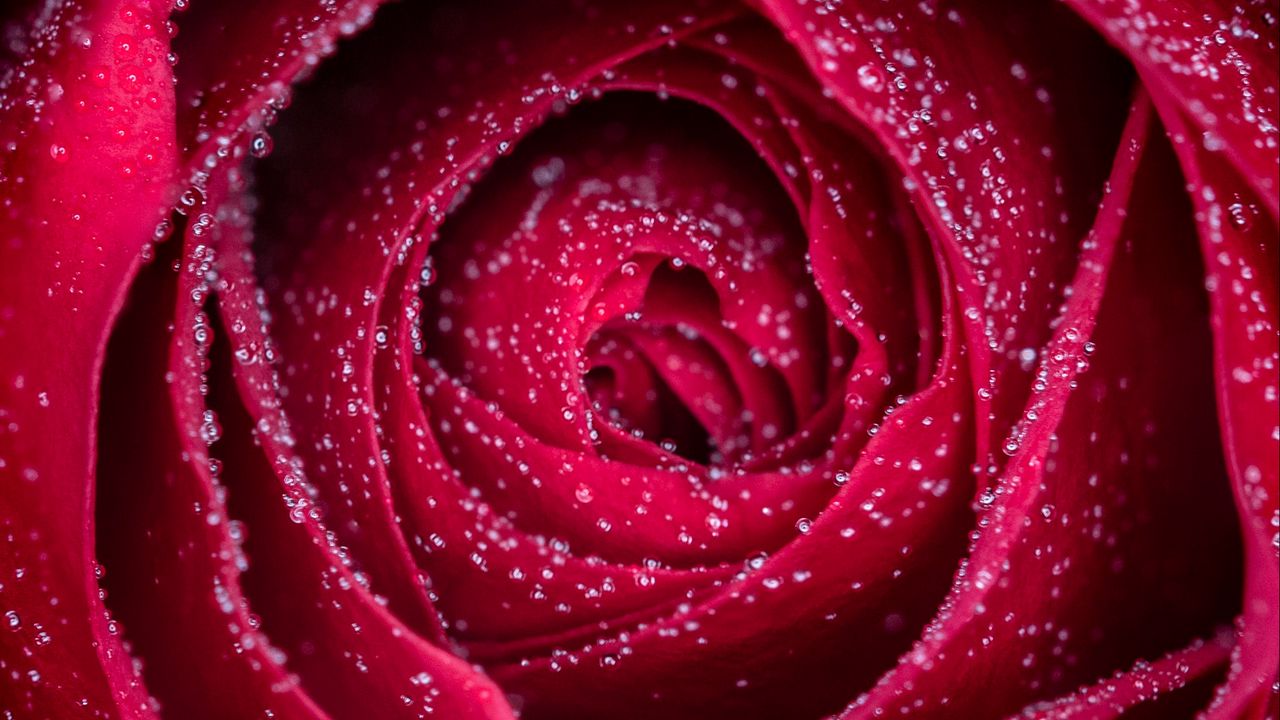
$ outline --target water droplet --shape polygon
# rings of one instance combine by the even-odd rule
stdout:
[[[1227,208],[1228,212],[1228,218],[1231,225],[1242,232],[1249,230],[1252,225],[1253,210],[1241,203],[1237,202],[1232,204]]]
[[[858,68],[857,72],[857,76],[859,84],[863,89],[873,92],[878,92],[882,91],[885,85],[885,78],[883,70],[872,64],[868,63]]]
[[[251,138],[249,146],[250,154],[256,158],[263,158],[271,153],[273,146],[273,142],[269,135],[265,133],[257,133]]]
[[[200,438],[207,444],[214,444],[221,436],[222,430],[217,418],[215,411],[211,409],[207,409],[203,412],[202,421],[199,430]]]

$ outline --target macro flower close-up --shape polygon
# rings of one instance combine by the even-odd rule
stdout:
[[[1262,0],[6,0],[0,3],[0,719],[864,720],[1280,720],[1280,1]]]

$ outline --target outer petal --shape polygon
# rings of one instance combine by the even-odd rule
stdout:
[[[146,245],[166,209],[168,184],[175,171],[173,79],[168,60],[167,3],[68,2],[48,6],[31,32],[23,56],[0,82],[0,336],[4,349],[0,356],[0,517],[5,545],[0,555],[0,600],[7,626],[0,639],[4,710],[28,717],[73,717],[100,714],[150,718],[149,702],[103,609],[93,569],[92,481],[98,381],[107,333]]]
[[[1280,524],[1280,350],[1277,345],[1277,218],[1280,213],[1280,150],[1279,9],[1274,2],[1146,2],[1142,0],[1070,0],[1069,4],[1130,57],[1150,91],[1173,140],[1195,208],[1212,304],[1219,419],[1244,533],[1247,573],[1240,639],[1230,675],[1211,711],[1211,717],[1262,716],[1268,692],[1274,704],[1280,652],[1280,576],[1276,529]]]
[[[1230,638],[1220,637],[1210,641],[1196,641],[1186,648],[1171,653],[1153,662],[1142,660],[1125,672],[1118,673],[1049,703],[1039,703],[1026,709],[1018,716],[1026,720],[1109,720],[1125,716],[1130,710],[1139,709],[1146,712],[1148,717],[1157,717],[1153,713],[1167,713],[1174,716],[1189,716],[1204,705],[1203,691],[1206,679],[1212,680],[1228,659],[1232,646]],[[1200,692],[1185,692],[1189,685],[1199,685]]]
[[[1211,297],[1218,417],[1243,535],[1246,572],[1244,605],[1239,623],[1239,645],[1232,664],[1232,670],[1209,714],[1213,718],[1261,717],[1269,698],[1274,703],[1280,665],[1280,444],[1280,333],[1277,328],[1278,287],[1280,283],[1277,247],[1280,237],[1275,216],[1261,209],[1262,202],[1233,167],[1217,155],[1197,146],[1179,108],[1164,94],[1155,96],[1188,181],[1205,264],[1205,285]]]
[[[1179,196],[1171,151],[1157,140],[1148,142],[1151,111],[1144,97],[1137,104],[1093,233],[1083,244],[1083,260],[1052,345],[1045,352],[1016,452],[999,483],[980,501],[991,508],[980,515],[971,556],[958,575],[953,591],[919,645],[871,692],[849,708],[846,717],[861,718],[908,710],[918,717],[999,717],[1026,703],[1108,673],[1140,656],[1154,656],[1215,630],[1234,610],[1239,575],[1235,531],[1217,440],[1212,431],[1207,303],[1196,283],[1200,269],[1188,225],[1189,208],[1168,208],[1167,198]],[[995,678],[1003,678],[999,694],[980,690]],[[1184,526],[1193,522],[1201,533],[1189,541]]]
[[[213,230],[203,212],[192,224],[183,223],[185,234],[160,248],[160,259],[143,270],[131,289],[129,302],[113,331],[104,373],[96,502],[98,557],[104,568],[108,603],[136,660],[141,663],[147,685],[167,717],[217,720],[230,717],[321,718],[325,715],[309,699],[257,623],[240,587],[239,575],[247,560],[240,546],[245,526],[227,516],[226,491],[215,472],[220,466],[208,447],[221,432],[215,416],[205,414],[207,355],[214,333],[204,309],[212,251],[201,239]]]
[[[1066,0],[1070,5],[1132,59],[1154,95],[1166,95],[1190,123],[1185,139],[1223,157],[1275,218],[1280,196],[1280,119],[1280,87],[1277,76],[1280,71],[1280,42],[1277,38],[1280,9],[1273,0],[1194,0]]]

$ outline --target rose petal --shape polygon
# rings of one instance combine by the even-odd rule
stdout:
[[[413,717],[426,712],[461,718],[508,718],[511,714],[499,689],[446,649],[430,644],[388,611],[351,566],[350,557],[336,543],[313,504],[305,469],[298,459],[289,427],[279,409],[279,380],[271,361],[274,354],[246,248],[246,211],[232,205],[223,240],[221,306],[232,344],[220,357],[215,352],[213,373],[224,381],[214,384],[213,403],[225,427],[223,453],[231,514],[246,523],[249,539],[245,550],[253,562],[243,578],[247,594],[269,637],[289,652],[289,667],[300,674],[303,686],[322,707],[338,717],[369,711],[388,717]],[[236,377],[235,389],[224,382],[229,375]]]
[[[172,80],[163,21],[167,3],[97,2],[50,7],[33,26],[20,60],[0,86],[0,201],[4,214],[0,243],[0,331],[6,350],[0,357],[0,412],[5,418],[0,437],[0,470],[5,489],[0,498],[6,548],[0,555],[0,591],[8,631],[0,635],[0,659],[6,675],[15,678],[7,707],[37,718],[92,712],[129,717],[154,717],[149,699],[105,613],[93,573],[92,481],[98,383],[107,335],[141,255],[166,209],[168,184],[175,170]]]
[[[1232,670],[1207,714],[1214,718],[1230,718],[1253,706],[1259,716],[1268,693],[1273,699],[1280,658],[1280,640],[1274,631],[1280,620],[1280,568],[1276,563],[1277,527],[1280,523],[1280,427],[1273,418],[1280,417],[1276,387],[1280,387],[1280,342],[1275,327],[1277,300],[1277,226],[1275,216],[1259,208],[1264,204],[1229,163],[1189,141],[1189,125],[1170,97],[1160,91],[1153,96],[1169,131],[1189,186],[1205,264],[1205,287],[1209,289],[1212,311],[1214,359],[1220,430],[1244,536],[1245,598]]]
[[[1210,406],[1207,311],[1195,281],[1200,271],[1184,213],[1170,212],[1167,199],[1179,196],[1169,150],[1149,137],[1150,103],[1138,98],[1093,232],[1083,245],[1082,261],[1054,343],[1046,351],[1038,377],[1043,384],[1029,405],[1005,476],[986,500],[973,549],[946,603],[920,643],[870,693],[848,708],[844,717],[868,717],[906,707],[919,716],[999,715],[1060,689],[1107,673],[1136,656],[1154,656],[1191,635],[1211,633],[1234,612],[1235,595],[1221,590],[1238,582],[1238,569],[1228,559],[1236,556],[1234,521],[1222,485],[1205,480],[1222,472],[1220,449],[1205,424]],[[1008,678],[999,694],[981,692],[984,677]],[[1201,532],[1189,540],[1184,526],[1192,521]]]
[[[1206,679],[1214,679],[1214,670],[1220,670],[1230,655],[1232,644],[1229,640],[1220,638],[1210,641],[1196,641],[1186,648],[1172,652],[1154,662],[1138,661],[1133,668],[1104,679],[1052,702],[1029,707],[1016,717],[1038,720],[1109,720],[1128,715],[1130,710],[1139,708],[1148,713],[1154,712],[1177,716],[1189,716],[1204,705],[1204,698],[1198,693],[1185,693],[1188,686],[1194,684],[1203,685]]]
[[[146,269],[131,288],[131,298],[113,333],[103,380],[103,414],[97,488],[98,556],[104,567],[108,603],[143,670],[147,686],[165,712],[192,718],[245,717],[266,714],[284,718],[326,717],[299,688],[258,626],[240,589],[238,567],[245,560],[232,535],[242,535],[242,525],[229,523],[221,486],[215,484],[207,445],[220,431],[215,416],[206,416],[201,387],[212,329],[202,307],[209,288],[202,286],[213,254],[190,230],[203,234],[212,230],[204,221],[185,224],[189,242],[174,240],[162,248],[162,260]],[[185,247],[190,252],[176,278],[168,269]],[[239,693],[222,692],[225,687],[243,688]]]
[[[1085,85],[1083,78],[1112,71],[1113,61],[1053,5],[1037,3],[971,3],[942,12],[931,5],[891,1],[865,13],[847,7],[830,13],[821,4],[763,0],[762,11],[793,42],[812,71],[856,119],[867,126],[901,170],[927,227],[941,240],[960,284],[977,404],[979,459],[985,474],[995,474],[1005,459],[997,450],[1019,411],[1032,378],[1017,362],[1019,351],[1043,347],[1061,287],[1068,283],[1075,240],[1085,232],[1106,167],[1103,149],[1111,147],[1119,122],[1102,109],[1120,105],[1103,97],[1122,89],[1122,84]],[[1053,72],[1058,58],[1069,52],[1081,65],[1068,74]],[[1038,30],[1055,27],[1048,36]]]
[[[1129,0],[1125,2],[1098,0],[1067,0],[1069,5],[1133,60],[1154,95],[1167,95],[1200,134],[1186,133],[1187,140],[1212,153],[1221,153],[1242,180],[1260,199],[1273,218],[1277,215],[1280,195],[1280,128],[1278,121],[1277,19],[1275,8],[1263,3],[1202,2]]]

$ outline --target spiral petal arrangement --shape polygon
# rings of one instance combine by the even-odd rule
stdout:
[[[1274,2],[777,0],[471,2],[402,0],[24,0],[13,5],[0,71],[0,713],[13,718],[956,718],[1275,717],[1280,699],[1280,441],[1277,314],[1278,10]]]

